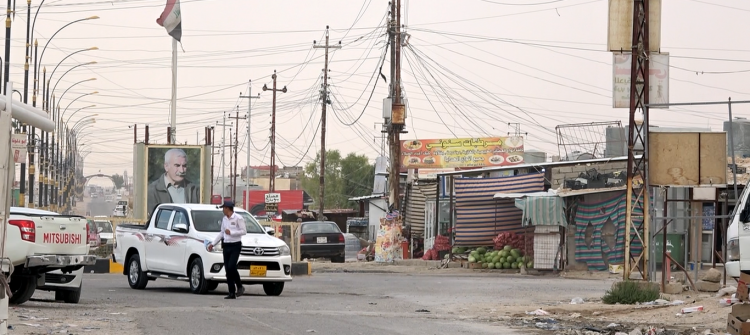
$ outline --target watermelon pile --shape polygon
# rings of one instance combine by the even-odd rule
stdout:
[[[518,248],[514,248],[510,245],[505,245],[503,248],[490,251],[483,247],[478,248],[470,252],[468,259],[469,263],[477,263],[484,269],[519,269],[522,267],[533,268],[533,260],[528,256],[524,256],[522,251]]]

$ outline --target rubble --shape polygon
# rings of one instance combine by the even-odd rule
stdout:
[[[715,283],[719,283],[723,277],[723,273],[714,268],[710,268],[709,270],[705,271],[701,278],[700,279],[707,282]]]
[[[703,280],[699,280],[695,283],[697,291],[706,292],[718,292],[722,287],[721,283],[717,282],[711,282]]]

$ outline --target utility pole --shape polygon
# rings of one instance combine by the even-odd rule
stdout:
[[[277,79],[276,70],[274,70],[274,74],[272,75],[273,83],[273,88],[269,90],[273,92],[272,105],[272,116],[271,127],[270,144],[271,148],[270,159],[270,172],[269,189],[269,193],[275,192],[275,137],[276,103],[276,92],[279,91],[283,93],[287,93],[287,87],[285,86],[281,89],[277,89]],[[268,88],[266,84],[264,84],[263,91],[268,91]]]
[[[528,135],[528,133],[526,132],[521,132],[521,124],[519,123],[508,123],[508,127],[513,126],[514,131],[512,136],[519,137],[523,135]],[[512,135],[511,134],[511,132],[507,132],[508,136]]]
[[[323,74],[323,84],[321,92],[321,112],[321,144],[320,153],[319,186],[319,207],[318,220],[324,220],[323,211],[324,213],[325,189],[325,168],[326,148],[325,144],[326,134],[326,118],[327,106],[330,102],[328,95],[328,83],[327,85],[328,73],[329,49],[341,49],[341,43],[339,40],[339,45],[329,46],[329,26],[326,26],[325,41],[325,46],[316,45],[315,40],[313,48],[321,48],[325,49],[325,54]]]
[[[222,122],[220,125],[217,121],[217,127],[222,127],[221,157],[219,166],[221,170],[220,172],[222,189],[221,190],[222,202],[225,196],[225,171],[224,166],[225,162],[226,132],[226,128],[232,126],[232,123],[227,124],[226,121],[227,116],[225,111],[224,113]]]
[[[239,135],[238,136],[239,124],[239,119],[246,119],[246,117],[239,118],[239,106],[237,106],[236,111],[236,117],[229,117],[237,120],[237,125],[235,128],[234,151],[234,171],[232,174],[232,198],[234,199],[236,196],[237,185],[237,181],[238,171],[237,173],[238,157],[239,145],[238,141]]]
[[[230,127],[229,132],[229,143],[230,150],[229,159],[230,179],[230,183],[232,182],[234,173],[233,174],[232,147],[233,147],[232,142],[232,127]],[[230,194],[230,199],[234,200],[234,194]],[[230,193],[233,188],[234,184],[230,184]]]
[[[400,134],[404,132],[406,114],[405,113],[405,106],[402,101],[401,82],[401,35],[400,18],[401,4],[400,0],[391,0],[391,20],[389,26],[389,34],[391,58],[391,92],[390,96],[391,102],[391,112],[387,127],[389,136],[390,156],[391,164],[389,174],[389,207],[394,210],[400,210],[400,184],[401,156]]]
[[[251,111],[252,99],[260,99],[260,93],[256,96],[252,96],[251,89],[252,91],[251,80],[249,80],[248,87],[248,96],[243,96],[241,92],[239,98],[248,99],[248,112],[246,117],[247,121],[247,150],[246,167],[245,194],[243,198],[243,207],[247,210],[249,210],[249,196],[250,162],[251,154],[250,156],[251,148]]]
[[[628,143],[627,180],[625,233],[624,279],[629,280],[634,266],[640,273],[644,281],[649,281],[648,259],[649,251],[649,200],[647,166],[649,121],[647,104],[649,103],[649,57],[651,49],[649,42],[649,0],[634,0],[633,15],[633,25],[631,76]],[[631,247],[639,243],[642,247],[641,253],[633,256]],[[643,152],[639,152],[640,157],[636,158],[635,146],[638,141],[643,145]],[[635,121],[635,114],[639,111],[643,112],[643,123]]]

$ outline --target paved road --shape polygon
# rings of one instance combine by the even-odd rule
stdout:
[[[375,334],[379,333],[400,334],[534,334],[532,329],[512,330],[502,323],[476,319],[476,307],[487,310],[504,306],[528,303],[567,302],[573,296],[600,295],[609,284],[604,281],[574,280],[520,276],[430,275],[342,273],[322,273],[307,277],[296,277],[280,297],[265,297],[260,286],[248,286],[247,295],[235,300],[223,300],[227,287],[222,284],[216,292],[203,296],[190,294],[187,283],[162,280],[151,282],[145,290],[131,290],[122,274],[85,274],[82,302],[74,306],[34,300],[11,313],[11,325],[18,325],[13,334],[62,330],[58,325],[75,324],[77,328],[65,328],[78,334],[83,324],[101,334],[157,334],[166,332],[184,334]],[[31,329],[13,313],[24,313],[51,319],[33,322],[42,325]],[[33,298],[43,300],[52,298],[51,293],[39,292]]]
[[[85,199],[88,203],[87,207],[87,211],[89,211],[92,216],[104,215],[105,216],[112,216],[112,213],[117,202],[106,202],[103,197],[98,197],[96,198],[91,198]]]

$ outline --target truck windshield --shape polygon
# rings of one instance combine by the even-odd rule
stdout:
[[[95,223],[97,226],[97,228],[101,228],[102,229],[101,233],[112,233],[112,226],[110,222],[106,221],[95,221]]]
[[[193,224],[196,230],[202,232],[219,232],[221,228],[221,223],[224,216],[223,211],[213,210],[206,210],[202,211],[198,210],[196,211],[192,211],[192,216]],[[248,234],[265,234],[265,231],[251,215],[245,212],[237,212],[235,213],[242,216],[245,222]]]

